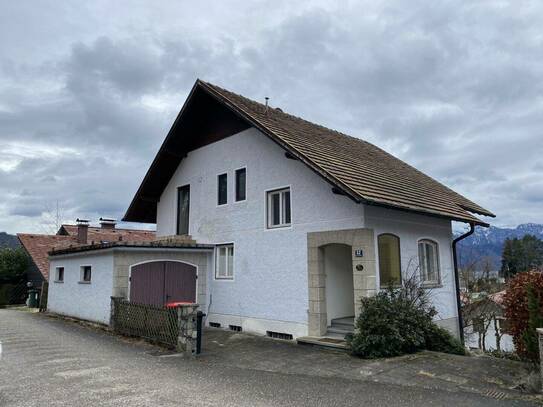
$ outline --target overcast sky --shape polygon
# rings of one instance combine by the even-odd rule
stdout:
[[[64,221],[82,217],[94,220],[102,216],[121,218],[196,78],[204,79],[256,100],[269,96],[272,106],[374,143],[498,214],[492,223],[501,226],[543,221],[543,2],[430,2],[424,1],[370,2],[205,1],[104,1],[78,2],[2,0],[0,20],[0,232],[50,232],[57,201]]]

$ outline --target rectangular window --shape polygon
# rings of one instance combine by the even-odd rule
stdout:
[[[223,205],[227,204],[227,195],[228,190],[227,183],[227,175],[226,173],[218,176],[218,205]]]
[[[64,267],[56,267],[55,280],[55,282],[63,282],[64,280]]]
[[[423,240],[418,242],[419,260],[419,264],[421,275],[421,279],[423,284],[435,285],[440,283],[439,257],[438,250],[438,245],[436,242],[429,240]]]
[[[235,171],[235,198],[236,202],[246,200],[246,168],[242,168]]]
[[[216,271],[215,275],[217,279],[233,279],[233,272],[234,244],[229,244],[227,245],[223,245],[217,246],[216,255]]]
[[[81,271],[80,282],[86,283],[90,283],[91,282],[92,272],[92,267],[90,266],[81,266]]]
[[[189,235],[189,223],[190,201],[190,185],[186,185],[178,188],[177,215],[177,235]]]
[[[275,228],[289,226],[291,223],[291,205],[290,188],[287,188],[279,190],[267,192],[267,228]]]

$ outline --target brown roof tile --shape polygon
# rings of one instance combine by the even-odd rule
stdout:
[[[490,216],[494,216],[492,213],[381,149],[367,142],[324,127],[264,105],[206,82],[199,81],[205,88],[227,103],[240,114],[251,120],[256,127],[295,153],[309,166],[336,181],[354,196],[368,202],[446,216],[460,220],[482,222],[468,212]]]
[[[203,92],[248,124],[258,129],[335,186],[358,202],[414,211],[482,225],[487,225],[471,213],[494,217],[492,213],[381,149],[363,140],[346,135],[264,105],[209,83],[198,80],[147,173],[124,218],[130,221],[156,221],[156,202],[165,183],[173,174],[181,158],[171,158],[173,149],[183,144],[183,137],[175,144],[174,139],[182,136],[182,131],[176,127],[182,123],[192,99]],[[164,160],[171,160],[165,166],[159,167]]]
[[[22,245],[28,253],[37,267],[45,278],[48,279],[49,267],[48,253],[54,249],[58,250],[65,248],[76,246],[82,246],[77,241],[77,225],[62,225],[57,235],[29,234],[17,234]],[[119,236],[124,241],[130,241],[134,242],[145,241],[150,241],[155,239],[155,232],[142,230],[128,229],[114,229],[110,230],[97,227],[89,227],[88,232],[88,243],[94,242],[97,243],[119,241]]]

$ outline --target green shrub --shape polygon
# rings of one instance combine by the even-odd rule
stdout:
[[[366,358],[392,357],[419,351],[424,349],[457,354],[466,354],[463,346],[445,330],[437,326],[433,321],[436,312],[419,290],[413,290],[409,288],[383,290],[371,298],[362,298],[361,312],[355,323],[355,333],[347,338],[351,352],[355,355]]]

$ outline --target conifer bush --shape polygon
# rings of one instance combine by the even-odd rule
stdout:
[[[392,357],[424,350],[429,350],[464,355],[465,350],[461,343],[446,330],[436,325],[433,321],[436,311],[430,304],[423,289],[405,286],[399,289],[392,288],[381,291],[375,296],[367,298],[362,298],[361,311],[355,323],[355,333],[347,338],[348,345],[352,354],[365,358],[371,358]]]

